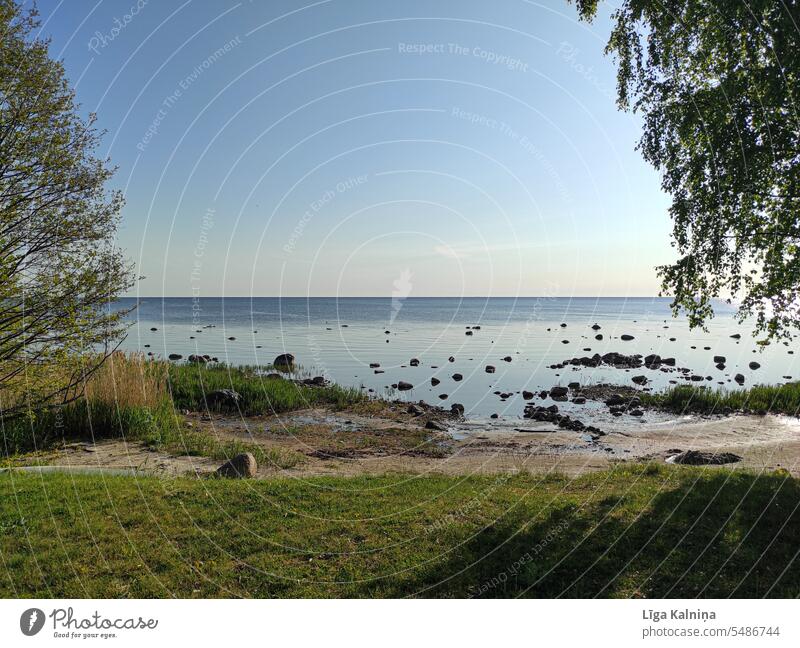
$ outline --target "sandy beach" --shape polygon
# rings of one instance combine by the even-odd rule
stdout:
[[[187,430],[207,433],[222,441],[235,440],[258,444],[264,449],[295,453],[303,459],[290,468],[260,464],[258,477],[406,473],[485,474],[508,472],[556,472],[574,475],[606,469],[621,462],[664,461],[678,450],[694,450],[717,453],[728,452],[741,456],[741,461],[726,466],[767,472],[781,468],[800,476],[800,419],[783,416],[736,415],[727,417],[662,417],[660,421],[606,428],[606,434],[595,442],[586,434],[560,429],[556,425],[525,420],[494,422],[442,419],[443,431],[424,430],[425,418],[409,415],[402,404],[390,404],[374,413],[308,409],[277,416],[246,417],[187,414]],[[153,450],[138,442],[106,440],[94,443],[73,443],[38,456],[37,463],[73,470],[130,470],[144,474],[177,475],[211,475],[221,462],[209,458]],[[419,438],[427,438],[424,445],[416,445]],[[422,430],[430,435],[418,437]]]

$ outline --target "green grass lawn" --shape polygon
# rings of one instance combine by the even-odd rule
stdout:
[[[522,475],[493,477],[400,476],[244,481],[17,474],[0,474],[0,595],[6,597],[286,597],[521,596],[544,597],[751,597],[800,595],[800,514],[800,482],[787,477],[714,469],[621,465],[612,471],[575,479]]]

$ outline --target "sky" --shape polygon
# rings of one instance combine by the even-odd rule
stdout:
[[[615,108],[615,62],[603,54],[614,3],[604,3],[593,24],[578,21],[575,8],[564,1],[406,0],[99,0],[39,0],[42,36],[51,38],[51,55],[63,61],[82,113],[96,112],[98,126],[106,131],[97,153],[119,168],[112,182],[127,198],[117,239],[142,276],[129,295],[154,296],[471,296],[649,296],[659,292],[655,266],[670,261],[668,197],[661,192],[659,175],[634,150],[641,132],[641,118]]]

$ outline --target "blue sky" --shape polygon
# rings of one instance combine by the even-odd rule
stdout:
[[[127,196],[118,240],[143,274],[132,295],[390,295],[400,289],[411,295],[653,295],[659,290],[654,265],[670,260],[668,200],[660,191],[660,179],[634,149],[640,133],[640,119],[615,109],[613,61],[602,54],[613,4],[605,4],[595,24],[578,23],[574,8],[559,0],[540,3],[519,0],[481,1],[286,0],[270,1],[133,0],[87,2],[40,0],[42,32],[52,38],[51,54],[63,60],[83,111],[96,111],[100,127],[108,130],[99,151],[119,167],[114,182]]]

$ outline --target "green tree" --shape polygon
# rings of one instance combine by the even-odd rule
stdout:
[[[686,311],[693,326],[702,325],[713,315],[712,298],[732,298],[740,302],[739,317],[755,316],[757,333],[771,337],[788,337],[800,327],[800,122],[796,103],[800,70],[800,2],[789,0],[623,0],[613,15],[613,28],[606,49],[618,62],[618,106],[643,114],[644,130],[639,146],[644,158],[662,173],[662,188],[672,196],[673,243],[678,260],[659,269],[664,292],[674,296],[673,309]],[[597,0],[575,0],[581,17],[590,21],[597,13]]]
[[[111,301],[132,284],[131,268],[113,243],[122,201],[121,194],[105,190],[105,184],[113,172],[107,161],[94,157],[99,135],[93,127],[94,116],[82,120],[61,64],[49,57],[47,42],[32,36],[37,24],[35,12],[23,11],[14,0],[0,0],[0,414],[6,418],[48,403],[57,403],[76,396],[87,373],[91,373],[124,336],[125,327],[121,312],[111,309]]]

